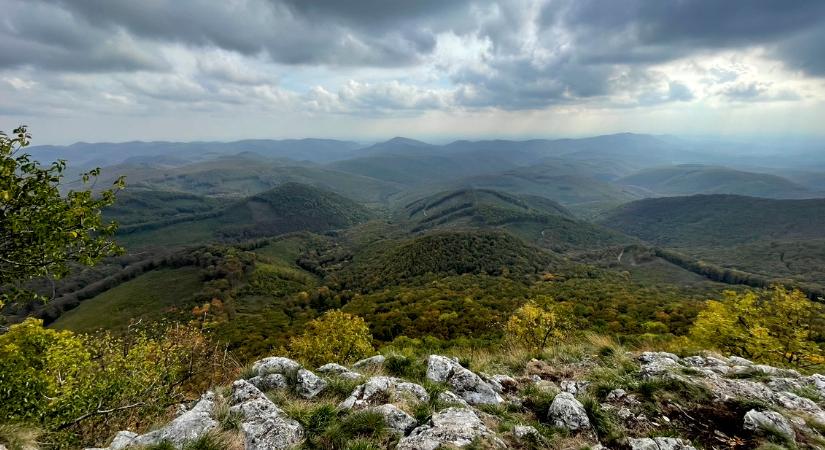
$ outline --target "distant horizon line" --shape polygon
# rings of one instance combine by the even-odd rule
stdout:
[[[825,142],[825,135],[801,134],[704,134],[646,133],[627,131],[623,132],[591,134],[577,134],[561,136],[540,136],[528,135],[521,137],[508,136],[466,137],[460,137],[438,138],[426,137],[419,138],[397,135],[390,138],[368,139],[356,139],[325,137],[261,137],[226,139],[169,140],[165,139],[110,141],[112,140],[94,141],[83,140],[61,144],[42,144],[36,143],[36,132],[32,144],[29,148],[33,149],[39,147],[67,147],[87,145],[158,144],[227,144],[247,142],[275,142],[316,140],[357,144],[365,147],[400,140],[404,140],[434,146],[443,146],[461,142],[469,142],[474,143],[492,141],[517,142],[579,140],[621,136],[638,136],[662,138],[675,138],[699,140],[710,140],[717,139],[727,141],[741,141],[791,139],[800,141]]]

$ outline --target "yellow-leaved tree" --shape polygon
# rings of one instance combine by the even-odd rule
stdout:
[[[800,290],[789,290],[778,286],[769,290],[738,292],[725,291],[721,300],[709,300],[691,328],[690,336],[698,344],[715,348],[725,352],[741,356],[761,362],[788,365],[802,368],[825,364],[825,354],[821,343],[825,337],[825,308],[821,303],[810,300]]]
[[[520,345],[536,350],[541,350],[550,345],[558,343],[572,327],[571,313],[562,306],[553,304],[551,299],[544,298],[541,304],[533,299],[517,309],[509,319],[505,326],[506,339],[515,344]]]
[[[308,323],[302,335],[291,338],[289,345],[291,354],[296,358],[310,365],[320,365],[331,362],[346,364],[371,355],[374,351],[372,344],[372,336],[368,326],[361,317],[345,313],[339,310],[331,310]]]

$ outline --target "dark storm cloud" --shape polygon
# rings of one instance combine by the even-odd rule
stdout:
[[[737,50],[761,45],[768,56],[810,76],[825,76],[821,45],[825,40],[825,0],[551,0],[541,5],[532,0],[209,0],[0,0],[5,16],[0,22],[0,70],[23,67],[59,72],[173,72],[175,63],[163,49],[173,43],[195,53],[219,50],[259,60],[303,67],[326,66],[343,72],[354,67],[397,68],[427,64],[438,47],[439,34],[449,32],[461,38],[484,43],[486,47],[477,64],[451,65],[440,74],[454,89],[453,99],[459,107],[494,107],[513,110],[540,108],[555,104],[597,99],[619,93],[635,96],[639,104],[693,100],[696,94],[684,83],[645,73],[651,65],[725,49]],[[224,83],[254,85],[266,82],[266,76],[248,75],[198,61],[195,65],[208,94]],[[371,101],[381,108],[388,108],[374,89],[355,102]],[[723,97],[741,98],[750,92],[733,90]],[[416,90],[397,88],[391,91],[418,95]],[[440,95],[437,101],[421,103],[444,107]],[[135,88],[137,95],[149,95]],[[390,104],[410,104],[393,100]]]
[[[561,23],[574,32],[583,61],[597,62],[659,62],[690,55],[697,51],[750,46],[759,44],[773,47],[791,43],[790,54],[776,54],[778,58],[787,61],[794,59],[795,50],[803,50],[812,41],[804,35],[811,30],[825,31],[825,2],[818,0],[700,0],[678,1],[636,0],[609,2],[594,0],[579,0],[566,2],[550,2],[543,11],[543,24],[548,25]]]
[[[448,26],[454,14],[466,13],[469,3],[463,0],[446,2],[426,1],[382,1],[378,0],[346,1],[253,0],[238,2],[203,0],[122,1],[105,0],[28,0],[33,4],[53,6],[50,12],[41,7],[42,17],[52,14],[69,14],[77,24],[76,33],[83,33],[87,30],[103,29],[109,31],[122,30],[136,37],[155,42],[172,42],[195,46],[212,46],[249,55],[265,53],[275,62],[290,64],[316,64],[381,66],[394,66],[416,63],[435,46],[435,32]],[[35,33],[22,28],[19,33],[24,39]]]

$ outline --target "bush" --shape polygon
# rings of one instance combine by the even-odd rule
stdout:
[[[138,425],[137,418],[146,423],[163,416],[169,406],[202,391],[211,385],[231,379],[231,364],[220,349],[212,345],[199,330],[181,325],[153,330],[133,331],[124,337],[116,338],[109,334],[90,336],[43,328],[41,320],[28,319],[22,323],[11,326],[8,332],[0,337],[0,417],[10,421],[41,426],[49,439],[59,446],[79,447],[97,444],[96,439],[108,437],[116,431]]]
[[[505,326],[506,337],[514,343],[536,350],[541,350],[552,344],[558,343],[565,335],[572,325],[569,319],[571,313],[561,310],[560,306],[550,305],[543,307],[532,300],[516,310]]]
[[[289,345],[291,353],[294,357],[301,360],[307,364],[316,366],[331,362],[346,364],[356,361],[370,355],[374,352],[371,335],[367,325],[362,318],[342,312],[337,309],[326,313],[322,316],[308,323],[303,335],[291,338]]]
[[[751,291],[740,293],[725,291],[723,301],[708,301],[704,310],[700,312],[690,332],[690,336],[699,344],[714,347],[727,353],[735,354],[761,362],[806,368],[825,365],[825,352],[820,344],[825,336],[824,305],[809,299],[799,290],[790,291],[778,286],[768,291]]]

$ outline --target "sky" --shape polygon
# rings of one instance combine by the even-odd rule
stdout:
[[[247,138],[326,137],[370,141],[399,135],[436,141],[460,138],[581,136],[619,132],[695,135],[780,136],[825,136],[825,1],[819,0],[416,0],[0,0],[0,131],[27,123],[37,143],[149,140],[229,140]]]

